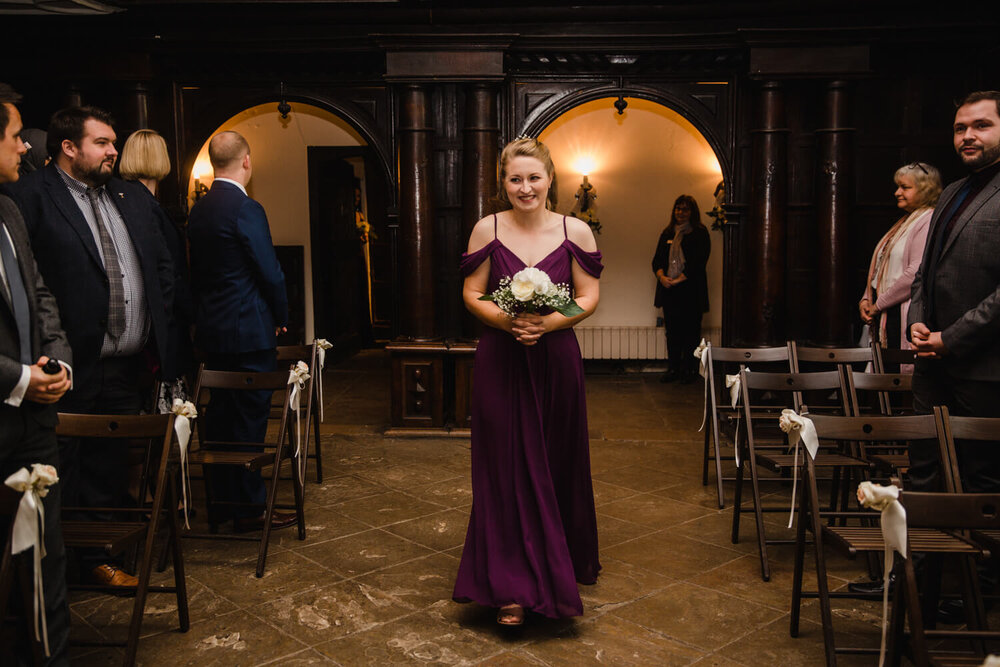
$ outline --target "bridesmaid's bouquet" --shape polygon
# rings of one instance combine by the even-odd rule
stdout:
[[[553,283],[549,276],[542,270],[530,266],[509,277],[501,278],[498,289],[491,294],[483,295],[478,299],[493,302],[512,318],[523,313],[534,313],[542,308],[547,307],[567,317],[573,317],[585,312],[571,297],[568,284]]]

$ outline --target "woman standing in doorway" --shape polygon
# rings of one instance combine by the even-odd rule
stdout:
[[[706,269],[711,244],[708,230],[701,221],[699,209],[694,197],[682,194],[675,202],[669,224],[660,235],[652,262],[652,269],[658,281],[655,294],[654,307],[662,307],[668,351],[668,370],[660,381],[669,382],[677,380],[687,383],[694,381],[698,364],[693,354],[700,340],[702,317],[709,308]]]
[[[497,623],[520,626],[527,610],[553,618],[580,615],[584,611],[576,583],[593,584],[599,571],[596,519],[591,478],[582,358],[572,326],[592,314],[598,305],[601,255],[587,223],[554,213],[555,173],[548,149],[535,139],[527,138],[508,143],[500,158],[500,198],[510,209],[478,221],[460,265],[465,278],[463,296],[466,306],[485,326],[475,356],[475,379],[472,394],[472,511],[453,597],[458,602],[472,601],[499,608]],[[535,267],[547,273],[554,283],[568,283],[583,313],[570,318],[552,311],[509,317],[494,303],[479,298],[496,290],[501,280],[527,267]]]

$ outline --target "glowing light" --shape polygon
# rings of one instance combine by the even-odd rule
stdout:
[[[589,155],[582,155],[577,158],[574,166],[578,172],[585,176],[591,174],[596,167],[595,159]]]
[[[206,158],[199,156],[192,169],[192,178],[196,180],[204,180],[208,176],[212,174],[212,169],[210,164]]]

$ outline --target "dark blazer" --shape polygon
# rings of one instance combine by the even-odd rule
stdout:
[[[669,289],[657,282],[654,303],[654,307],[662,307],[679,296],[689,307],[700,309],[700,312],[707,312],[709,308],[706,266],[709,258],[711,246],[710,236],[706,227],[694,225],[691,231],[683,237],[682,246],[685,257],[685,265],[684,274],[687,280]],[[674,233],[665,228],[658,240],[655,253],[651,263],[654,274],[661,269],[666,273],[669,265],[669,253]]]
[[[19,269],[25,286],[31,317],[32,359],[36,360],[43,355],[63,361],[72,366],[73,358],[68,340],[61,327],[56,301],[47,288],[37,268],[22,217],[12,200],[0,194],[0,220],[8,229],[17,256],[19,267],[4,267],[7,273]],[[12,305],[4,289],[0,288],[0,367],[0,401],[7,398],[20,379],[22,371],[19,336]],[[56,419],[56,409],[54,405],[48,406],[24,401],[21,409],[30,409],[44,426],[54,426]],[[0,403],[0,431],[6,430],[4,426],[8,412],[19,409]],[[6,458],[6,453],[0,447],[0,462]]]
[[[924,275],[940,215],[945,211],[966,180],[962,179],[945,188],[934,211],[922,264],[912,283],[907,328],[918,321],[930,325],[926,319],[932,316],[949,353],[945,367],[950,375],[957,378],[992,381],[1000,380],[1000,173],[997,173],[966,207],[955,223],[939,257],[933,281],[928,281]],[[926,313],[927,292],[932,282],[934,291],[934,314]]]
[[[23,213],[39,269],[58,304],[61,319],[74,353],[74,386],[87,386],[100,358],[109,307],[109,287],[97,247],[87,222],[62,179],[53,162],[46,167],[24,177],[11,187]],[[169,253],[159,230],[148,193],[143,186],[112,178],[106,187],[123,218],[140,262],[153,338],[164,378],[173,379],[178,375],[167,344],[173,297],[173,268]]]
[[[195,345],[206,353],[232,354],[271,349],[276,346],[275,328],[287,325],[287,300],[284,276],[277,259],[263,207],[230,182],[214,181],[210,191],[192,208],[188,221],[188,234],[190,245],[192,290],[196,306],[196,326]]]

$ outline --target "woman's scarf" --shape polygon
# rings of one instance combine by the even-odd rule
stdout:
[[[670,244],[667,274],[668,278],[674,279],[681,275],[684,271],[686,263],[686,259],[682,247],[682,243],[683,237],[691,231],[693,225],[689,222],[684,224],[676,224],[674,236]]]
[[[896,244],[905,241],[912,225],[925,211],[927,207],[920,207],[898,220],[881,239],[874,252],[869,269],[868,288],[874,279],[875,294],[881,294],[889,288],[887,277],[889,266],[889,259]],[[887,345],[885,314],[883,312],[879,328],[879,341],[883,346]],[[872,306],[876,305],[872,302]]]

